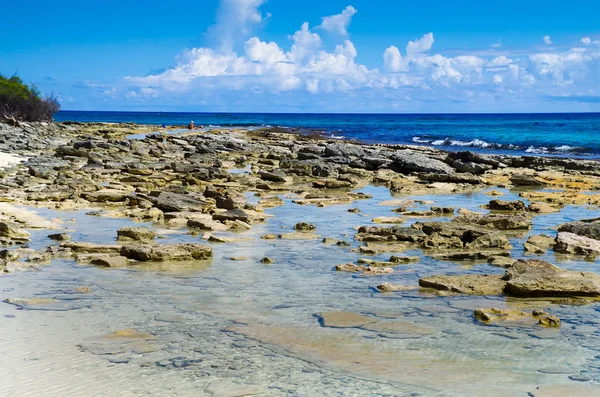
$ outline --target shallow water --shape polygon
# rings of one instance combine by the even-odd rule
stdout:
[[[0,395],[69,395],[236,395],[230,381],[260,395],[307,396],[502,396],[525,395],[540,385],[579,385],[568,376],[596,385],[600,378],[600,315],[598,305],[570,306],[495,297],[439,296],[410,291],[382,295],[373,288],[384,281],[416,286],[418,278],[434,274],[503,273],[484,263],[470,264],[433,260],[418,250],[405,252],[421,256],[420,263],[397,267],[394,274],[377,277],[363,277],[332,271],[335,264],[355,261],[361,256],[343,247],[322,244],[321,240],[260,240],[261,234],[288,232],[300,220],[316,224],[318,236],[343,239],[358,247],[353,238],[356,226],[371,224],[372,217],[393,215],[391,208],[377,204],[391,198],[386,188],[370,187],[360,190],[374,195],[373,199],[322,208],[296,205],[287,197],[284,206],[266,210],[275,217],[245,233],[232,235],[244,240],[227,244],[212,244],[215,256],[211,263],[131,267],[126,269],[103,269],[58,259],[41,271],[0,276],[0,298],[39,298],[55,300],[19,307],[0,304],[0,352],[4,360],[0,376],[11,381],[0,384]],[[563,320],[560,330],[479,325],[473,318],[474,308],[520,306],[544,308]],[[92,217],[82,212],[37,211],[44,216],[66,218],[65,228],[72,229],[72,241],[115,242],[116,229],[133,223],[129,220]],[[333,311],[356,312],[393,327],[323,328],[315,314]],[[553,227],[565,221],[600,216],[600,211],[568,206],[559,213],[536,216],[531,234],[554,234]],[[435,201],[435,205],[480,210],[491,198],[483,193],[414,197],[410,199]],[[600,272],[597,263],[555,257],[551,253],[541,257],[568,269]],[[199,237],[174,231],[159,243],[198,241]],[[46,231],[34,231],[31,247],[38,248],[51,244]],[[147,336],[109,337],[105,335],[131,327]],[[524,237],[512,239],[514,257],[521,258]],[[265,255],[276,260],[271,266],[259,263]],[[504,199],[517,199],[517,192],[506,192]],[[80,286],[90,287],[89,294],[76,291]],[[360,208],[361,214],[348,213],[348,208]],[[390,254],[372,257],[386,261]],[[230,257],[247,257],[239,262]]]

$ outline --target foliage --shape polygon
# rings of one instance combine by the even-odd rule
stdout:
[[[16,74],[9,78],[0,74],[0,121],[6,121],[16,123],[20,121],[52,121],[52,115],[61,108],[56,97],[52,96],[47,97],[43,97],[35,85],[27,86]]]

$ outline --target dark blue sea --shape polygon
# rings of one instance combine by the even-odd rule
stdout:
[[[198,126],[233,126],[256,127],[273,126],[297,128],[301,131],[320,131],[333,138],[357,140],[368,143],[394,143],[428,145],[451,150],[474,150],[483,152],[525,155],[529,154],[571,157],[600,158],[600,113],[552,114],[279,114],[140,112],[115,112],[61,111],[54,116],[56,121],[105,122],[130,122],[142,124],[171,125],[186,126],[191,120]]]

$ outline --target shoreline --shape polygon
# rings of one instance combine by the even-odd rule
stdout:
[[[177,369],[188,368],[204,394],[213,395],[209,380],[228,379],[259,385],[256,394],[278,395],[278,382],[291,382],[290,390],[298,390],[307,376],[323,396],[328,383],[312,377],[333,369],[367,391],[370,383],[431,392],[452,391],[460,395],[478,395],[467,386],[482,374],[464,372],[470,364],[491,369],[484,382],[487,390],[500,378],[515,380],[496,389],[498,396],[576,382],[535,371],[535,354],[545,361],[555,342],[563,351],[579,341],[577,334],[553,339],[577,326],[582,333],[588,321],[596,321],[593,308],[600,297],[600,281],[593,263],[600,252],[596,221],[571,222],[599,216],[600,162],[445,151],[433,148],[403,145],[369,145],[265,130],[223,129],[180,135],[153,135],[137,141],[125,137],[153,131],[149,125],[97,124],[29,125],[22,129],[0,125],[4,149],[29,159],[1,171],[0,200],[9,203],[0,209],[2,243],[8,249],[0,282],[13,288],[0,298],[21,309],[17,315],[24,317],[32,310],[66,310],[59,316],[44,315],[45,321],[65,322],[74,328],[81,315],[95,323],[82,334],[70,333],[82,347],[83,353],[105,357],[111,365],[127,365],[129,373],[167,371],[170,382],[178,380]],[[241,348],[248,363],[274,354],[287,365],[280,381],[276,361],[267,373],[276,377],[264,383],[259,370],[243,364],[243,379],[234,371],[212,370],[201,353],[206,350],[219,357],[218,368],[226,368]],[[516,349],[525,342],[541,348],[524,357],[528,371],[516,372],[504,352],[491,343],[505,333],[500,345]],[[64,211],[65,217],[53,232],[39,218],[14,215],[17,206]],[[584,351],[585,363],[576,354],[563,356],[569,376],[584,378],[594,371],[593,349]],[[473,334],[466,358],[442,343],[447,338],[454,343]],[[569,283],[548,274],[559,271],[548,262],[559,262]],[[546,295],[527,289],[528,283],[542,280]],[[594,372],[585,391],[597,390],[600,376]],[[397,362],[398,353],[423,371],[416,371]],[[230,337],[236,341],[225,354],[217,348]],[[298,382],[284,379],[302,365]],[[198,347],[206,329],[212,342]],[[382,348],[381,354],[369,359],[369,352]]]

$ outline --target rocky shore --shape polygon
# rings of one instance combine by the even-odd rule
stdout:
[[[580,218],[554,225],[555,235],[531,234],[535,217],[559,213],[569,205],[598,209],[600,198],[600,162],[546,157],[516,157],[476,153],[470,151],[448,152],[426,147],[399,145],[369,145],[304,135],[280,129],[215,129],[205,132],[166,130],[140,124],[68,123],[26,124],[16,127],[0,123],[0,151],[22,160],[19,164],[7,163],[0,174],[0,220],[1,266],[4,273],[38,271],[54,259],[65,259],[107,268],[134,268],[142,264],[209,262],[221,245],[235,245],[244,240],[244,233],[271,219],[270,209],[284,205],[284,198],[317,213],[325,207],[358,203],[371,197],[359,189],[373,185],[387,188],[394,198],[378,204],[389,209],[389,214],[365,221],[358,208],[349,208],[347,215],[356,217],[355,235],[342,239],[325,234],[309,222],[299,220],[292,230],[261,235],[262,240],[320,240],[333,250],[327,264],[338,278],[376,276],[373,287],[380,294],[420,294],[425,297],[470,295],[505,296],[526,302],[518,308],[473,307],[473,319],[480,324],[559,329],[562,320],[547,310],[528,310],[527,300],[543,299],[561,305],[586,305],[600,299],[600,274],[565,269],[550,262],[548,255],[592,262],[600,255],[600,220]],[[153,225],[124,227],[114,231],[114,242],[106,244],[75,240],[62,225],[34,216],[26,209],[47,208],[55,210],[84,210],[89,215],[104,218],[122,218]],[[490,270],[474,274],[446,274],[439,272],[419,275],[418,284],[390,282],[387,278],[416,264],[422,257],[465,265],[481,264]],[[416,325],[380,323],[363,314],[336,312],[317,315],[323,327],[371,329],[386,333],[393,326],[420,335],[429,335]],[[489,202],[477,210],[412,200],[414,196],[455,195],[480,192],[489,195]],[[160,243],[164,229],[197,236],[196,243]],[[54,243],[42,249],[29,248],[33,231],[45,230]],[[336,250],[353,253],[358,258],[354,262],[338,263]],[[502,200],[502,190],[518,192],[518,200]],[[262,257],[261,264],[273,264],[273,258]],[[513,241],[527,238],[518,248]],[[230,260],[245,260],[243,256],[231,256]]]

